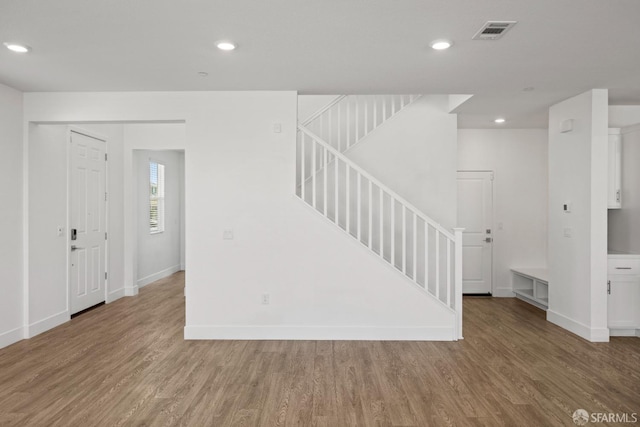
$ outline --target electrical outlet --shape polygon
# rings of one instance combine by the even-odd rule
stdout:
[[[571,238],[572,236],[572,228],[570,227],[565,227],[564,230],[564,237]]]
[[[232,229],[225,229],[223,232],[223,239],[226,240],[233,240],[234,238],[234,234]]]
[[[269,305],[270,301],[270,295],[267,293],[263,294],[261,299],[262,305]]]

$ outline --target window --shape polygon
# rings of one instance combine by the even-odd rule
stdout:
[[[149,192],[149,225],[150,233],[160,233],[164,231],[165,203],[165,167],[164,165],[154,161],[150,161],[149,166],[149,179],[150,183]]]

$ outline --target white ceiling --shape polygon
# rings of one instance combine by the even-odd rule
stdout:
[[[0,82],[24,91],[163,91],[186,90],[295,90],[307,94],[352,93],[456,93],[476,95],[458,109],[460,127],[494,128],[493,118],[502,114],[509,121],[501,127],[546,127],[547,106],[591,88],[609,88],[611,104],[640,104],[640,0],[385,0],[121,0],[99,1],[75,0],[0,0],[0,42],[15,41],[31,45],[33,52],[22,56],[0,48]],[[499,41],[470,40],[486,20],[515,20],[519,23]],[[449,51],[435,52],[427,46],[436,38],[450,38],[455,44]],[[230,54],[214,49],[218,39],[231,39],[240,46]],[[197,75],[199,71],[209,72],[208,78]]]

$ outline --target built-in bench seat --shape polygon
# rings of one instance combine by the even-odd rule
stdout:
[[[545,268],[511,268],[513,274],[512,281],[513,291],[519,299],[521,299],[544,310],[548,309],[548,270]]]

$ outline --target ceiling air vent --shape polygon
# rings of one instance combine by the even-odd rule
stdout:
[[[478,40],[496,40],[500,38],[510,29],[518,22],[516,21],[487,21],[482,27],[471,39]]]

